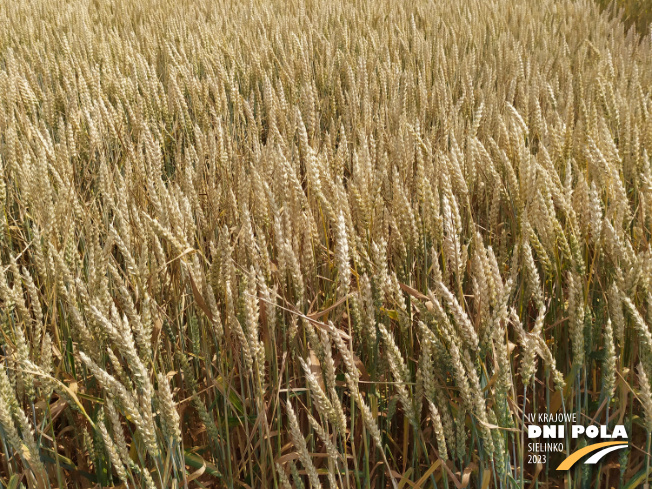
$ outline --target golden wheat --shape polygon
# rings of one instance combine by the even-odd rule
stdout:
[[[293,0],[286,2],[32,0],[0,3],[0,478],[3,487],[301,487],[552,487],[609,487],[647,480],[652,409],[649,380],[652,370],[652,36],[638,34],[588,0],[400,1]],[[541,467],[523,464],[528,451],[522,436],[525,414],[548,410],[626,426],[630,445],[615,461],[558,475],[552,461]],[[586,442],[582,439],[565,447],[566,455]]]

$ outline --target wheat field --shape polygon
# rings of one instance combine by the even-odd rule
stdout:
[[[640,487],[649,476],[652,412],[652,34],[639,34],[588,0],[321,0],[197,0],[27,0],[0,2],[0,486],[4,488],[347,488],[437,489]],[[598,463],[556,472],[558,461],[592,440],[566,438],[564,452],[530,464],[525,429],[527,413],[575,414],[581,424],[625,425],[629,446]]]

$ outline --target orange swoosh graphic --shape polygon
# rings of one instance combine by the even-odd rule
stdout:
[[[567,470],[571,468],[579,459],[590,453],[605,447],[616,445],[625,445],[628,443],[620,441],[621,442],[604,442],[590,445],[583,448],[575,452],[570,455],[558,466],[556,470]]]

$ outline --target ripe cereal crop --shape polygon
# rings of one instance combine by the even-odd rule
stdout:
[[[5,488],[248,488],[437,489],[637,487],[648,482],[652,420],[652,34],[626,26],[622,17],[590,0],[322,0],[196,0],[29,0],[0,2],[0,480]],[[629,445],[594,464],[579,464],[564,473],[554,470],[565,457],[593,439],[534,440],[564,450],[531,460],[525,428],[532,413],[604,426],[603,434],[622,424]]]

